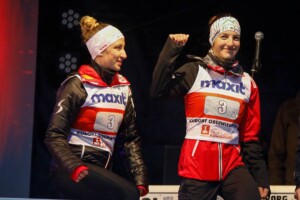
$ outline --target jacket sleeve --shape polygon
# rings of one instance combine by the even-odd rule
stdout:
[[[259,92],[254,80],[251,79],[252,83],[250,100],[247,105],[243,119],[239,129],[240,133],[240,137],[242,150],[243,159],[250,172],[253,176],[260,187],[270,188],[268,179],[267,168],[266,163],[263,156],[263,151],[262,146],[259,140],[259,135],[261,123],[260,120],[260,103]]]
[[[116,150],[120,152],[122,158],[125,162],[125,166],[126,166],[131,178],[133,178],[136,185],[141,185],[148,186],[148,171],[145,163],[143,159],[142,148],[141,138],[137,131],[136,124],[136,114],[132,97],[130,94],[127,104],[123,121],[119,130],[119,133],[116,140]]]
[[[74,169],[79,166],[83,165],[82,161],[70,150],[67,140],[72,123],[77,115],[81,106],[84,102],[86,95],[87,95],[79,78],[74,76],[67,79],[60,87],[57,94],[56,100],[56,104],[53,111],[46,133],[45,137],[44,142],[51,155],[58,165],[63,168],[71,174]]]
[[[285,183],[285,168],[284,170],[286,155],[287,157],[286,134],[285,128],[284,126],[284,122],[282,118],[283,116],[283,104],[279,109],[277,113],[273,128],[273,131],[271,136],[271,140],[268,157],[270,183],[272,184],[279,185],[284,185]]]
[[[181,96],[187,93],[187,92],[192,85],[194,81],[197,74],[198,68],[195,62],[193,66],[190,62],[184,65],[175,71],[176,60],[180,54],[183,47],[178,45],[174,44],[169,37],[168,38],[159,56],[157,63],[156,63],[152,77],[152,81],[151,85],[150,96],[153,98],[161,98]],[[192,65],[193,67],[189,67]]]

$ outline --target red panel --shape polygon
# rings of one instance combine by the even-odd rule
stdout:
[[[28,133],[30,129],[32,129],[33,106],[35,72],[37,23],[37,0],[0,0],[0,16],[1,20],[0,37],[0,95],[0,164],[2,163],[4,154],[8,151],[14,150],[13,155],[15,154],[24,156],[24,147],[28,147],[25,141],[32,137],[32,132]]]

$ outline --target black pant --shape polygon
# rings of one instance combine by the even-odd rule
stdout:
[[[101,167],[89,164],[88,163],[89,171],[87,176],[78,183],[71,180],[70,175],[64,171],[59,170],[52,174],[51,180],[52,186],[56,192],[60,195],[61,198],[68,199],[75,199],[98,200],[140,200],[139,191],[133,183],[109,170],[107,170]]]
[[[194,179],[183,178],[179,190],[179,200],[217,200],[217,195],[221,196],[225,200],[261,200],[257,184],[252,176],[246,167],[242,166],[243,167],[238,167],[232,170],[228,175],[225,180],[219,181],[202,181]]]

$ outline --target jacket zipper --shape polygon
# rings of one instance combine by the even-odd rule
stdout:
[[[197,140],[194,146],[192,153],[192,157],[194,157],[195,153],[199,143],[199,140]]]
[[[218,155],[219,163],[219,180],[222,180],[222,167],[223,169],[222,162],[222,144],[220,143],[218,143],[218,149],[219,155],[218,153],[219,157]]]

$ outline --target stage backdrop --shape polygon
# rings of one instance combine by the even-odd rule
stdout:
[[[0,142],[0,197],[29,197],[32,144],[34,97],[36,60],[37,26],[38,0],[0,0],[0,17],[1,21],[0,36],[0,72],[1,76],[0,83],[0,133],[1,137]]]

